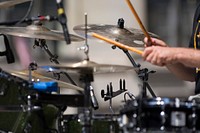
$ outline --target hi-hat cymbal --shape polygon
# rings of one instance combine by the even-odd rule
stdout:
[[[63,88],[76,90],[79,91],[83,91],[83,89],[77,86],[75,86],[71,84],[58,80],[52,78],[46,77],[40,74],[35,71],[32,71],[32,80],[33,78],[36,82],[38,80],[44,82],[51,81],[55,81],[57,82],[59,87]],[[29,72],[28,70],[24,70],[22,71],[9,71],[10,74],[15,76],[19,77],[28,81],[29,79]]]
[[[87,29],[88,35],[92,34],[90,33],[95,33],[99,34],[108,38],[119,42],[125,45],[127,45],[133,47],[143,47],[144,45],[144,44],[143,40],[145,36],[141,30],[137,29],[133,29],[129,28],[129,29],[124,28],[120,28],[116,26],[112,25],[96,24],[88,24]],[[85,25],[77,25],[79,26],[75,26],[73,29],[78,35],[85,36],[85,32],[86,28]],[[149,34],[151,37],[155,37],[158,38],[158,36],[154,34],[149,32]]]
[[[59,31],[53,30],[51,30],[43,26],[37,25],[30,25],[26,27],[0,27],[0,33],[8,35],[18,36],[19,37],[23,37],[39,39],[54,40],[58,40],[63,41],[65,40],[64,37],[63,33]],[[80,36],[70,34],[70,36],[71,40],[75,42],[79,41],[83,41],[85,39],[81,37],[78,37]]]
[[[74,73],[87,74],[91,74],[108,73],[112,73],[123,72],[129,70],[134,70],[133,67],[118,65],[101,64],[96,63],[91,61],[84,60],[84,61],[77,63],[73,64],[59,65],[40,66],[40,68],[41,68],[47,71],[65,71],[71,73],[69,72]]]
[[[5,0],[7,1],[0,2],[0,8],[6,8],[19,4],[31,1],[32,0]]]

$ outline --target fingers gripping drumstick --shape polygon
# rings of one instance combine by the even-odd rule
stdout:
[[[99,39],[107,42],[115,45],[123,49],[129,50],[138,54],[141,55],[143,54],[143,51],[141,51],[132,47],[127,46],[118,42],[112,40],[104,37],[96,33],[92,33],[92,36]]]

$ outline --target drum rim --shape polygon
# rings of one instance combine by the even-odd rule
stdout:
[[[150,107],[155,108],[153,107],[169,106],[175,108],[187,108],[198,107],[197,104],[196,104],[192,101],[184,100],[180,98],[171,98],[163,97],[165,98],[158,97],[156,98],[149,98],[143,99],[142,104],[142,106],[146,107]]]

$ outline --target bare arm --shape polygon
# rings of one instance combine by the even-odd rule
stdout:
[[[180,63],[176,63],[178,64],[170,65],[166,65],[166,66],[168,69],[170,71],[177,77],[183,80],[188,81],[194,82],[195,80],[195,69],[193,68],[187,67]]]
[[[193,49],[189,48],[173,48],[167,47],[167,44],[162,41],[157,39],[153,39],[154,44],[156,44],[157,45],[145,48],[143,55],[142,55],[144,60],[158,66],[165,66],[174,74],[178,77],[184,80],[191,81],[195,81],[195,69],[196,67],[200,67],[200,51],[198,50]]]

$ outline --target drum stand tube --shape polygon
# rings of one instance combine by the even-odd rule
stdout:
[[[82,81],[85,83],[84,94],[84,103],[83,114],[82,118],[79,118],[83,121],[81,122],[82,124],[82,133],[91,133],[92,131],[91,125],[92,112],[90,106],[91,108],[91,102],[94,109],[96,109],[98,108],[98,103],[94,94],[95,93],[90,93],[93,92],[93,87],[92,89],[91,83],[94,79],[93,80],[93,76],[92,72],[87,73],[89,74],[81,74],[80,79]]]

